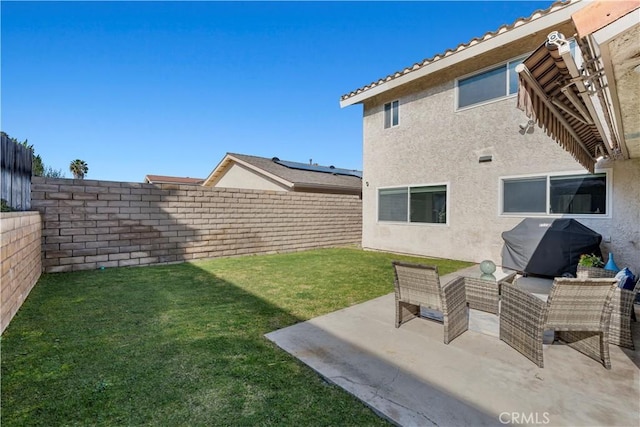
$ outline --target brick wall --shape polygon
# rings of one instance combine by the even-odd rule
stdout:
[[[41,252],[41,220],[39,212],[12,212],[10,213],[0,213],[1,243],[0,309],[0,333],[3,332],[28,295],[42,273]]]
[[[46,272],[54,272],[173,262],[213,257],[282,252],[360,243],[362,206],[359,196],[210,188],[186,185],[127,183],[103,181],[42,178],[34,177],[32,184],[32,208],[41,212],[43,220],[43,265]]]

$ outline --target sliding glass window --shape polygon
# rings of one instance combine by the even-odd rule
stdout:
[[[457,108],[459,109],[503,98],[517,93],[518,87],[518,76],[515,70],[516,66],[523,62],[524,57],[522,57],[464,78],[457,80]]]
[[[537,177],[502,178],[502,214],[581,215],[607,215],[609,203],[608,182],[608,172],[593,174],[542,175]]]
[[[447,185],[434,185],[430,186],[401,187],[388,189],[379,189],[378,194],[378,221],[403,222],[420,223],[443,224],[447,224]]]

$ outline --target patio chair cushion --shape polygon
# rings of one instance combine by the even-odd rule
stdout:
[[[631,271],[627,268],[624,268],[618,272],[615,277],[619,282],[618,288],[629,290],[631,291],[634,289],[635,281],[635,277]]]

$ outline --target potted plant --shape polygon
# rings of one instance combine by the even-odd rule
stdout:
[[[578,266],[587,267],[603,268],[604,263],[600,257],[592,253],[593,254],[583,254],[580,256]]]
[[[582,254],[579,259],[576,275],[578,277],[586,278],[590,278],[613,277],[610,272],[604,269],[604,263],[601,257],[594,254]]]

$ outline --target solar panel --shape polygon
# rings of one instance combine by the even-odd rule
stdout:
[[[336,175],[354,176],[362,179],[362,172],[357,170],[351,170],[339,168],[336,168],[332,166],[325,166],[313,165],[302,163],[279,160],[277,157],[272,159],[275,163],[279,164],[288,168],[300,170],[335,174]]]

